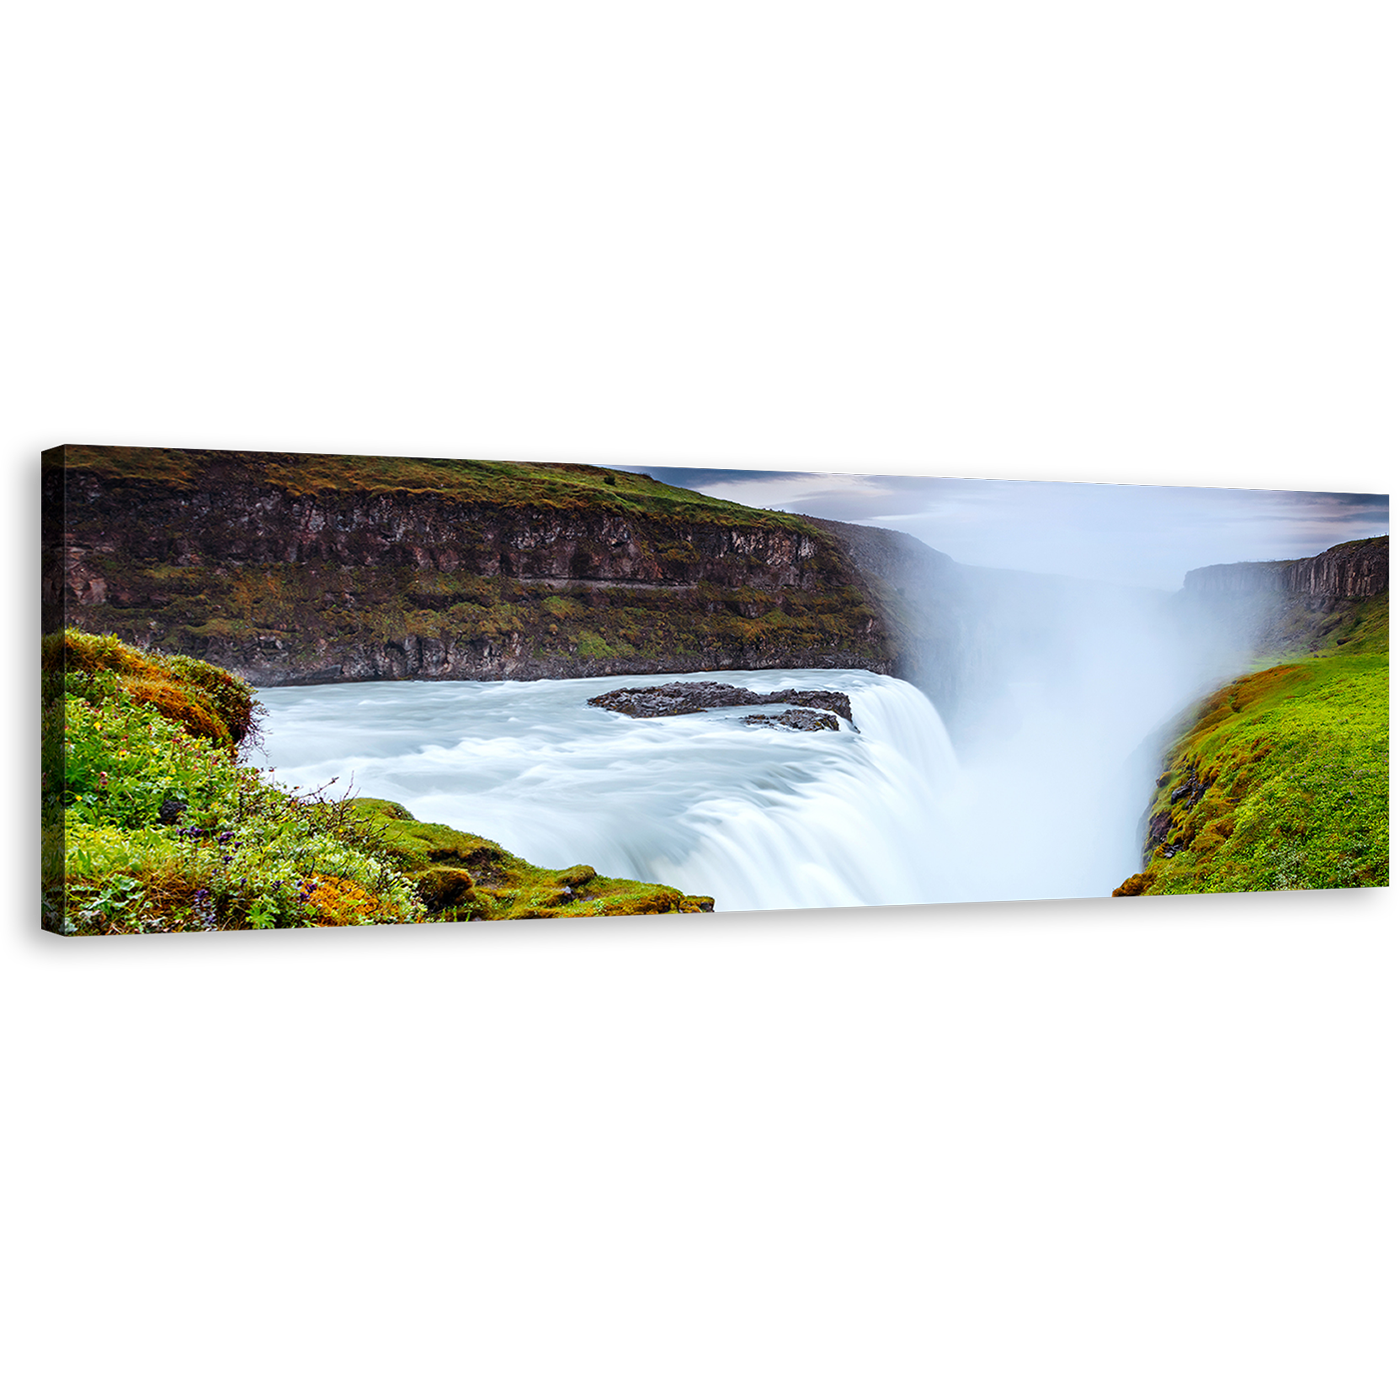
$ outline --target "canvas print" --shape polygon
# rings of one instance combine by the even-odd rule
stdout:
[[[846,474],[64,445],[43,454],[43,925],[65,935],[574,918],[969,901],[1331,888],[1388,884],[1388,497],[1373,495]]]

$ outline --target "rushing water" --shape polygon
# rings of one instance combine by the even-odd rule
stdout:
[[[277,782],[307,790],[326,785],[401,802],[417,817],[477,833],[548,869],[586,863],[609,875],[656,881],[715,898],[720,910],[1106,895],[1138,866],[1137,829],[1156,753],[1133,754],[1171,696],[1163,678],[1134,666],[1121,667],[1122,647],[1105,668],[1061,667],[1062,685],[1034,679],[1009,683],[983,708],[994,742],[975,745],[959,761],[934,705],[909,683],[859,670],[709,672],[677,677],[615,677],[525,682],[383,682],[268,689],[258,695],[269,712],[265,748]],[[790,688],[841,690],[850,696],[855,723],[812,733],[745,725],[741,708],[640,720],[587,705],[590,695],[667,679],[721,681],[762,691]]]
[[[949,800],[958,787],[957,763],[938,714],[921,692],[905,682],[859,670],[794,670],[521,682],[385,682],[267,689],[258,694],[269,713],[265,749],[277,782],[309,789],[337,779],[358,793],[400,801],[417,817],[485,835],[533,863],[553,868],[584,862],[609,875],[657,881],[715,897],[719,910],[923,902],[965,896],[940,852],[948,847]],[[627,685],[655,684],[663,678],[720,681],[766,691],[791,687],[841,690],[850,696],[855,724],[811,733],[742,724],[747,708],[643,720],[588,706],[588,697]]]

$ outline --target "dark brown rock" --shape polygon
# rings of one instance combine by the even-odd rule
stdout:
[[[798,705],[839,715],[849,721],[852,717],[849,697],[841,692],[788,690],[764,693],[721,683],[705,682],[674,682],[660,686],[624,688],[590,698],[589,705],[640,718],[664,717],[702,712],[709,709],[776,704]]]

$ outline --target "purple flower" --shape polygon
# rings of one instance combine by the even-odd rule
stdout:
[[[196,891],[193,897],[194,911],[206,928],[215,928],[217,923],[217,918],[210,892],[206,887]]]

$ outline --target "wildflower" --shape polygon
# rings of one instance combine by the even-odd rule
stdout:
[[[206,928],[216,928],[217,919],[211,895],[207,888],[201,888],[194,893],[193,900],[194,911]]]

